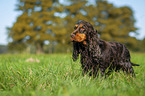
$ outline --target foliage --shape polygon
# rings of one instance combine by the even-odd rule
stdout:
[[[87,12],[88,13],[89,13],[87,17],[91,17],[90,18],[89,20],[93,22],[90,22],[93,24],[100,34],[100,38],[104,39],[102,40],[113,41],[117,41],[125,44],[128,45],[130,44],[131,45],[129,46],[137,44],[137,40],[134,38],[129,36],[129,33],[133,33],[137,35],[137,31],[136,33],[137,28],[134,26],[135,20],[133,16],[133,10],[132,12],[131,8],[127,7],[126,6],[117,8],[112,4],[110,4],[106,1],[97,1],[96,3],[96,7],[92,6],[90,6],[91,8],[91,13],[89,8],[86,8]]]
[[[29,44],[37,46],[36,47],[37,53],[42,53],[43,51],[44,41],[47,40],[51,41],[56,39],[54,37],[56,33],[55,34],[54,28],[56,31],[57,27],[56,24],[59,18],[54,16],[54,14],[56,10],[59,11],[57,7],[61,7],[58,5],[58,1],[56,0],[32,0],[34,1],[26,0],[20,0],[17,6],[18,7],[17,11],[18,10],[22,12],[22,16],[21,14],[17,19],[17,22],[15,23],[11,29],[11,33],[10,31],[9,35],[13,40],[13,42],[15,42],[21,43],[25,42]],[[53,30],[53,34],[52,32]]]
[[[12,38],[12,42],[10,42],[12,46],[15,46],[15,43],[21,44],[22,43],[26,43],[28,48],[30,46],[35,46],[36,52],[37,53],[44,53],[45,41],[49,41],[49,46],[54,48],[55,47],[59,47],[54,49],[64,50],[62,49],[65,45],[65,50],[63,51],[64,53],[66,49],[70,51],[71,47],[71,43],[69,39],[70,38],[70,34],[73,30],[73,27],[75,23],[79,20],[85,20],[90,22],[97,29],[99,34],[100,34],[100,38],[101,38],[108,41],[117,41],[125,44],[130,48],[135,49],[138,42],[135,38],[130,36],[129,34],[133,32],[136,36],[137,34],[136,30],[138,29],[134,26],[135,20],[133,15],[133,11],[130,8],[126,6],[120,7],[119,8],[103,0],[95,0],[95,2],[93,5],[89,3],[89,0],[67,0],[67,3],[63,3],[61,5],[58,0],[19,0],[19,1],[17,5],[17,10],[22,12],[22,14],[18,17],[16,22],[14,24],[9,33],[9,37]]]
[[[10,54],[11,53],[23,53],[23,52],[27,47],[26,43],[21,43],[11,42],[13,43],[9,43],[8,46],[8,50],[11,50]]]
[[[141,45],[137,47],[141,47],[137,49],[140,49],[140,51],[145,51],[145,38],[142,40],[141,41],[139,44]]]
[[[72,62],[71,55],[69,54],[61,54],[39,55],[26,55],[28,54],[22,55],[0,55],[0,92],[1,96],[9,96],[7,95],[16,96],[89,96],[87,95],[96,96],[143,96],[145,93],[145,82],[144,84],[145,79],[144,75],[145,71],[145,60],[144,58],[145,54],[141,53],[132,53],[132,62],[140,64],[142,66],[134,67],[134,69],[136,74],[136,78],[132,78],[124,74],[122,73],[124,72],[118,73],[114,73],[114,72],[107,78],[106,79],[102,78],[93,78],[86,75],[84,76],[83,77],[81,67],[79,62]],[[40,62],[26,62],[26,59],[31,58],[31,57],[40,60]]]
[[[0,45],[0,54],[5,53],[7,53],[8,49],[9,48],[5,45]]]

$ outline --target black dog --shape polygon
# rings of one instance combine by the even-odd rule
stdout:
[[[98,74],[99,69],[102,76],[105,75],[106,75],[106,69],[108,69],[108,71],[107,73],[111,72],[113,70],[117,71],[122,70],[126,72],[128,74],[132,74],[132,76],[135,76],[135,74],[132,66],[140,66],[137,64],[135,64],[130,61],[130,54],[128,50],[123,44],[115,42],[107,42],[98,38],[98,36],[97,32],[90,23],[82,20],[81,20],[77,22],[74,28],[76,30],[71,33],[71,40],[73,43],[73,58],[74,62],[78,57],[80,53],[81,55],[81,62],[83,70],[83,74],[86,74],[88,71],[90,76],[95,76],[95,78]]]

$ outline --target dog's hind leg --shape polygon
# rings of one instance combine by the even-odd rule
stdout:
[[[124,71],[128,74],[132,75],[132,77],[135,77],[135,74],[133,68],[131,64],[131,62],[124,62],[122,69]]]
[[[132,66],[129,70],[130,74],[132,74],[132,77],[136,77]]]

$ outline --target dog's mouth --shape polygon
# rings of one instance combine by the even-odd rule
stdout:
[[[71,35],[71,38],[70,38],[72,42],[74,42],[72,41],[81,42],[86,40],[86,35],[81,33],[76,33],[76,36],[75,34]]]

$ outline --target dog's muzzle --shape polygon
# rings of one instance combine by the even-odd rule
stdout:
[[[79,25],[81,26],[77,27],[77,29],[71,33],[71,39],[70,37],[71,41],[81,42],[85,40],[86,40],[86,35],[83,33],[78,32],[80,31],[80,28],[84,25]]]
[[[71,41],[81,42],[85,40],[86,40],[86,35],[81,33],[77,33],[75,34],[71,34]]]

